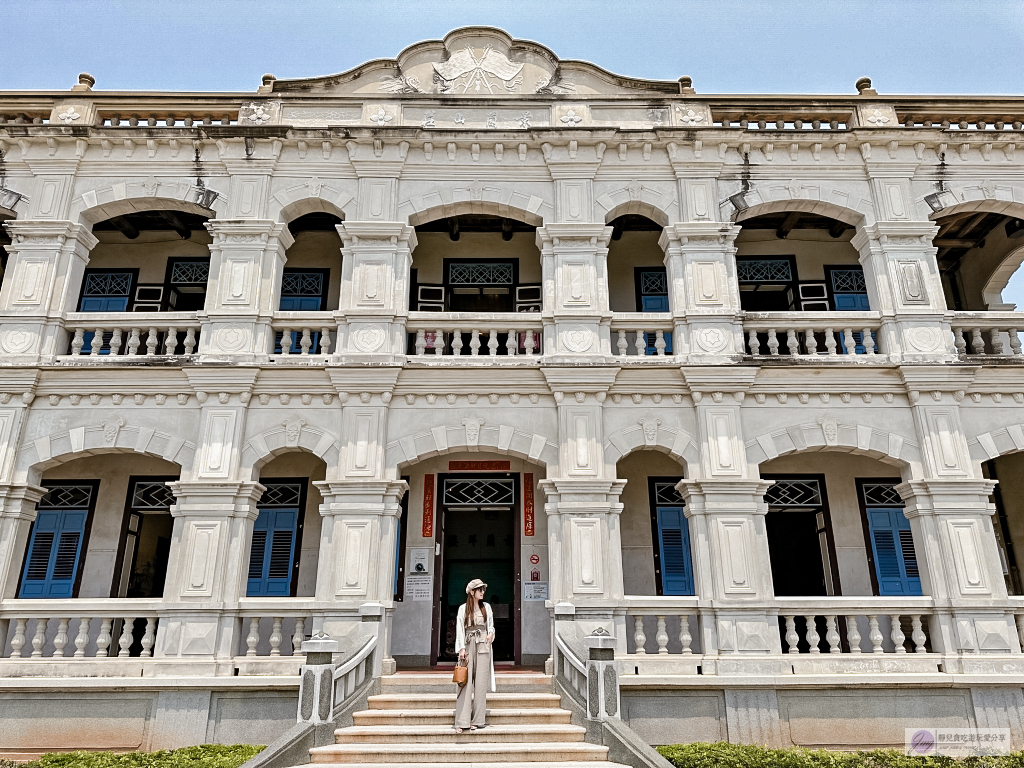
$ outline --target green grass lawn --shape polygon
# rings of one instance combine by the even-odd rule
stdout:
[[[958,760],[944,756],[924,757],[906,756],[901,750],[878,750],[867,752],[845,752],[826,750],[811,750],[798,748],[776,749],[719,742],[662,746],[656,749],[677,768],[1024,768],[1024,752],[1016,752],[1009,755],[974,757]]]
[[[88,768],[236,768],[263,750],[264,746],[242,745],[202,745],[169,751],[121,753],[84,751],[46,754],[36,761],[20,764],[0,759],[0,768]]]

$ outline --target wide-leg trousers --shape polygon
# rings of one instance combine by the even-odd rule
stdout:
[[[468,671],[466,684],[458,688],[455,712],[455,726],[461,728],[468,728],[472,725],[479,727],[485,725],[486,705],[486,696],[490,683],[490,644],[483,638],[478,641],[470,641],[466,646]]]

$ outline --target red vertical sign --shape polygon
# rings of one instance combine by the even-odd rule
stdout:
[[[422,538],[433,538],[434,534],[434,494],[435,486],[433,474],[424,474]]]
[[[531,473],[524,473],[524,532],[525,536],[535,536],[535,515],[534,492],[534,475]]]

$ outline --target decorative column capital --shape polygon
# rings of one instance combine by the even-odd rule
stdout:
[[[222,518],[239,518],[254,520],[258,517],[257,503],[266,489],[263,485],[255,481],[237,482],[178,481],[168,484],[175,496],[175,504],[169,508],[173,517]]]
[[[931,515],[972,515],[976,514],[991,516],[997,511],[989,499],[998,482],[994,480],[980,479],[922,479],[900,483],[894,487],[906,503],[905,515],[910,519],[920,516]]]
[[[36,506],[48,490],[44,487],[28,484],[1,484],[0,489],[0,518],[16,519],[30,522],[36,520]]]

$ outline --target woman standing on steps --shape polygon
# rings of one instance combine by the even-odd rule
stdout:
[[[483,600],[487,585],[479,579],[474,579],[466,585],[467,601],[459,608],[456,624],[456,649],[460,662],[468,665],[467,682],[458,689],[455,712],[455,731],[461,734],[464,729],[476,730],[485,727],[486,703],[486,692],[496,690],[491,649],[495,634],[491,609]]]

